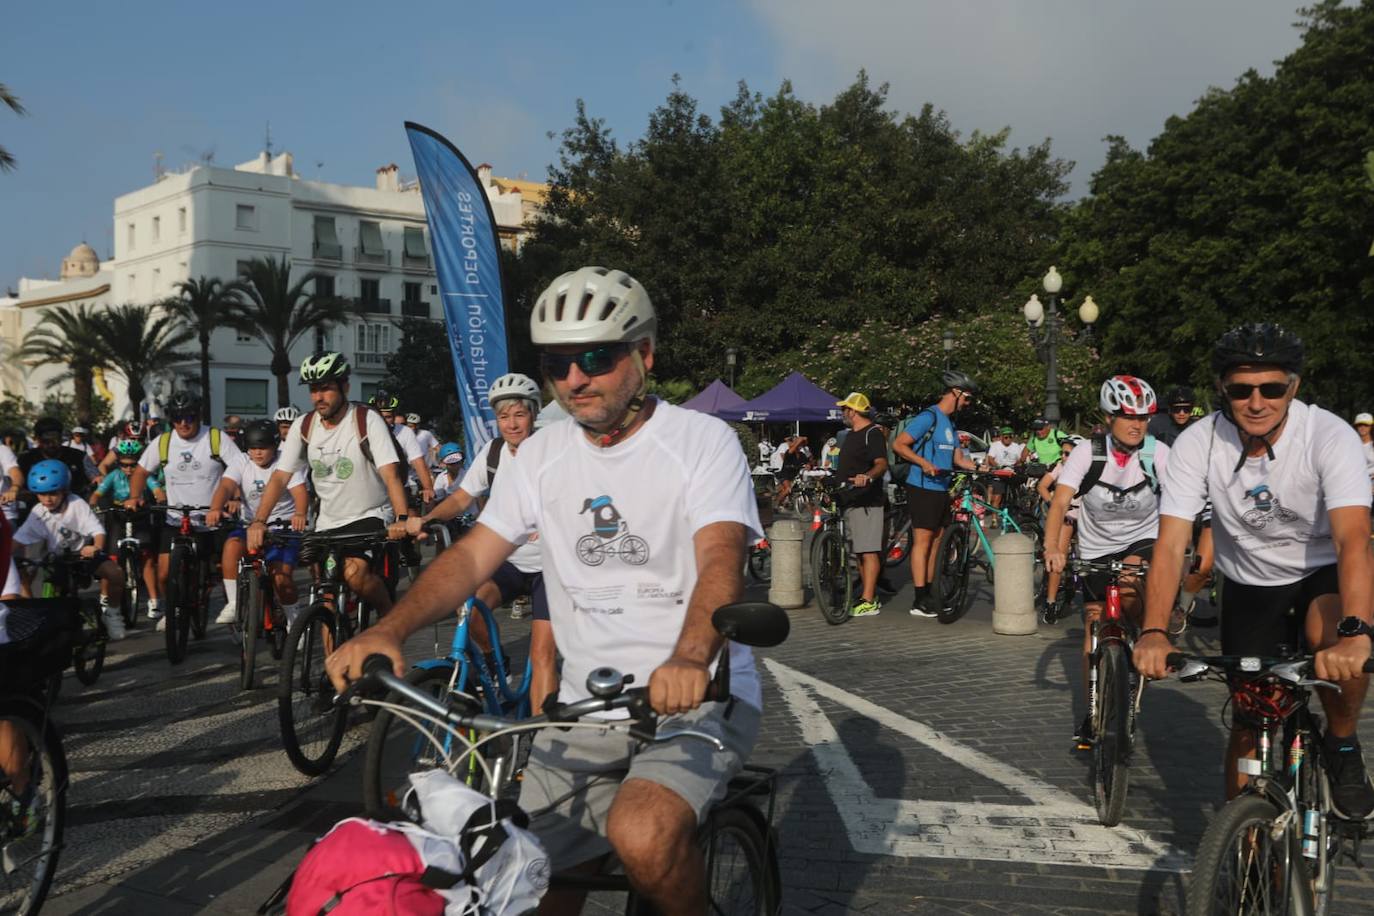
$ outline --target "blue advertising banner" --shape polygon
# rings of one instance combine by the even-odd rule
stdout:
[[[508,372],[503,283],[499,263],[499,246],[496,223],[488,199],[474,168],[455,146],[437,132],[409,121],[404,124],[411,146],[425,208],[451,354],[454,363],[466,437],[466,452],[471,457],[497,434],[495,418],[487,397],[491,382]]]

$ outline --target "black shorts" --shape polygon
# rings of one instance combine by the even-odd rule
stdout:
[[[785,465],[774,474],[779,481],[794,481],[799,475],[801,470],[801,466],[791,466]]]
[[[382,518],[368,517],[331,529],[313,533],[324,535],[346,535],[376,533],[381,534],[388,528],[386,523]],[[320,546],[311,544],[309,534],[303,542],[299,557],[300,565],[306,565],[317,562],[324,556],[324,551]],[[351,546],[340,549],[340,555],[344,557],[357,557],[376,562],[380,559],[381,551],[376,548],[371,549],[358,546]]]
[[[947,526],[951,517],[951,507],[949,493],[943,490],[933,490],[906,485],[907,509],[912,521],[913,528],[927,530],[938,530]]]
[[[523,572],[508,561],[503,563],[494,574],[491,581],[498,587],[503,604],[508,604],[516,598],[527,595],[531,597],[532,619],[549,621],[549,612],[543,574]]]
[[[1085,577],[1080,581],[1085,602],[1103,601],[1111,578],[1109,574],[1105,573],[1094,573]],[[1155,539],[1145,539],[1135,542],[1125,550],[1093,559],[1102,561],[1113,560],[1123,560],[1134,555],[1148,562],[1151,558]]]
[[[202,553],[214,560],[219,557],[230,532],[227,528],[194,530],[193,534]],[[158,554],[169,554],[173,541],[179,529],[179,524],[169,524],[153,526],[152,540],[156,542],[155,548]],[[153,549],[154,545],[150,543],[149,550]]]
[[[1316,598],[1329,594],[1339,594],[1339,584],[1336,565],[1332,564],[1316,570],[1294,583],[1275,586],[1246,585],[1226,579],[1223,583],[1222,604],[1225,610],[1221,617],[1220,635],[1221,653],[1226,654],[1274,657],[1280,654],[1280,645],[1296,652],[1305,645],[1304,625],[1309,607]]]

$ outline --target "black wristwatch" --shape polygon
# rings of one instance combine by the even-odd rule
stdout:
[[[1355,616],[1347,616],[1340,620],[1336,629],[1337,635],[1342,638],[1347,638],[1362,635],[1374,637],[1374,629],[1367,621]]]
[[[406,514],[397,515],[396,520],[399,522],[406,522],[410,517]]]

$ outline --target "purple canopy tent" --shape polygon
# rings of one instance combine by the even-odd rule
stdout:
[[[745,403],[744,399],[718,378],[704,390],[679,406],[684,408],[691,409],[713,416],[720,417],[722,412],[735,408]]]
[[[799,372],[794,371],[770,391],[735,407],[722,410],[716,415],[730,421],[769,423],[792,422],[798,425],[802,422],[839,422],[842,418],[840,408],[836,406],[838,398],[820,388]]]

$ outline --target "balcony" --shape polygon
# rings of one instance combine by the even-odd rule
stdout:
[[[427,318],[431,317],[429,302],[422,300],[401,300],[401,315],[409,317],[414,317]]]
[[[364,269],[388,270],[391,263],[391,252],[387,249],[365,249],[359,245],[354,247],[354,261],[357,268]]]
[[[385,365],[385,361],[388,354],[373,352],[355,352],[355,361],[358,366],[376,366],[381,367]]]
[[[354,304],[359,311],[367,313],[391,314],[391,300],[388,298],[371,298],[369,299],[359,298],[354,300]]]

